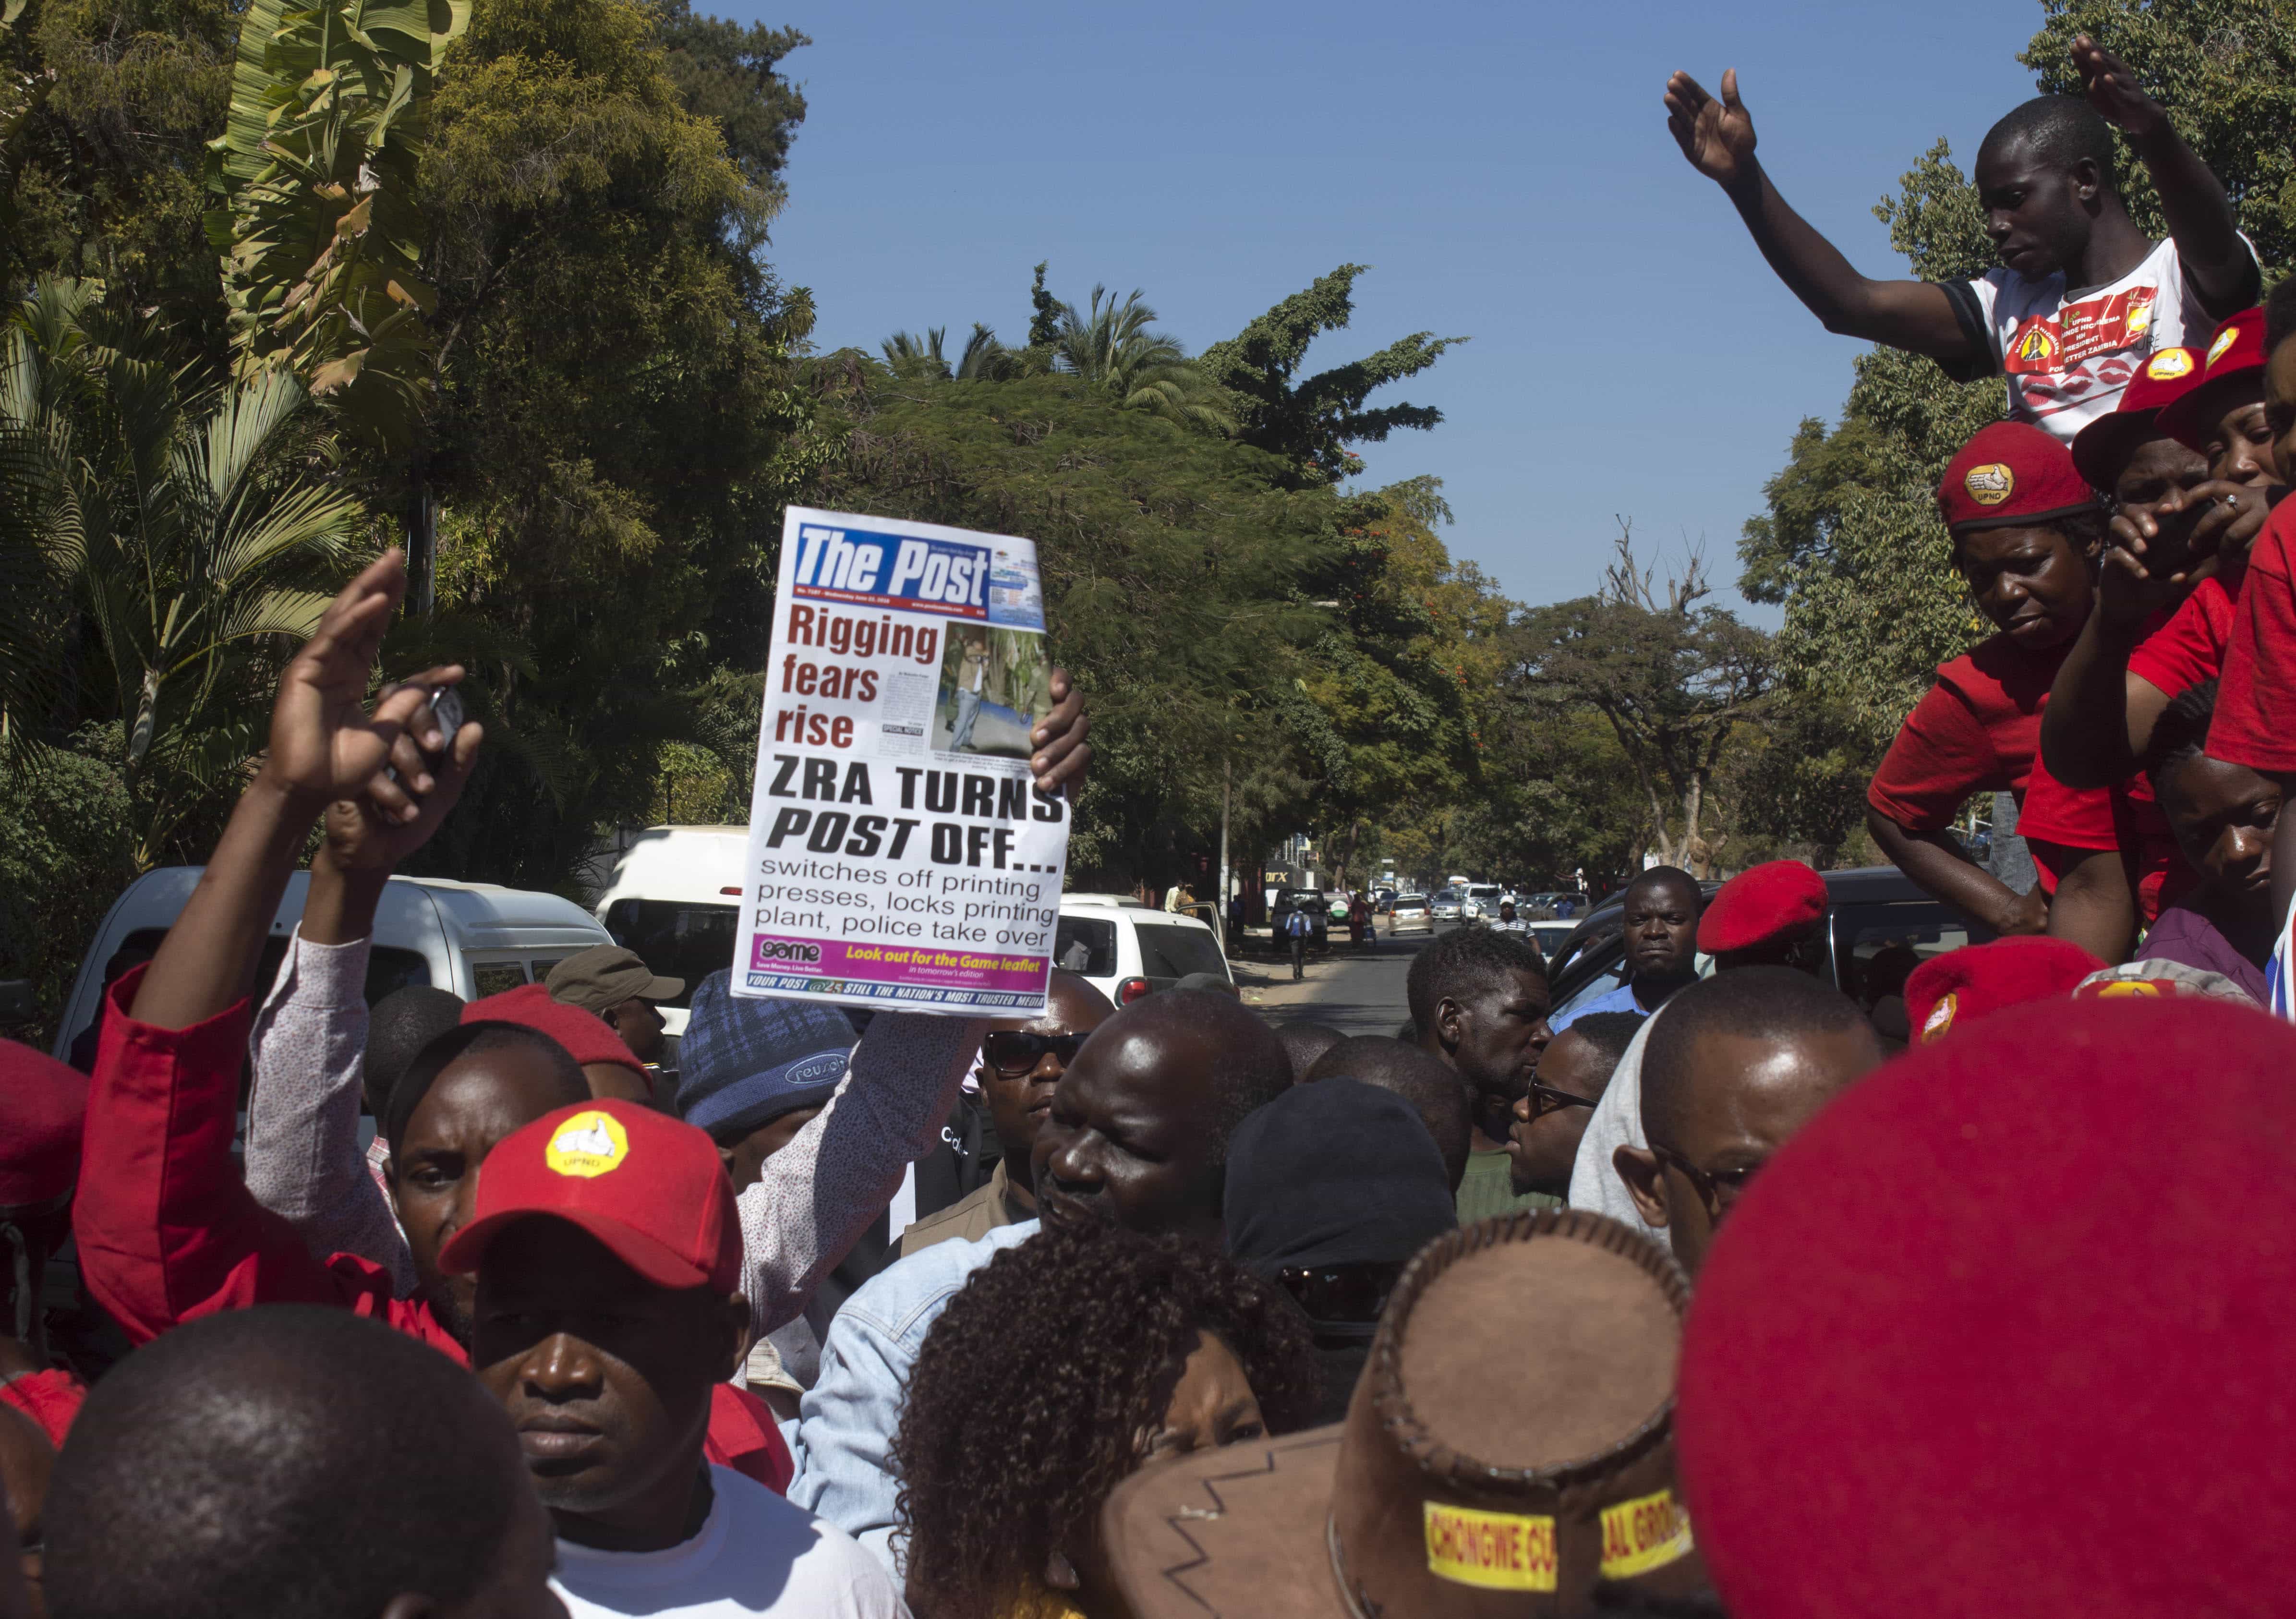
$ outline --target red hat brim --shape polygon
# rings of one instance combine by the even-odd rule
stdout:
[[[596,1210],[522,1205],[496,1211],[458,1231],[439,1253],[439,1269],[452,1275],[478,1271],[491,1241],[511,1224],[530,1218],[551,1218],[569,1222],[593,1237],[646,1282],[666,1290],[683,1291],[712,1284],[710,1274],[655,1238]]]

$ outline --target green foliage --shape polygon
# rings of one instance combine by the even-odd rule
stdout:
[[[135,809],[115,764],[119,748],[102,735],[92,733],[45,755],[37,766],[0,765],[0,978],[29,980],[33,983],[40,1020],[20,1036],[40,1046],[50,1040],[83,953],[108,908],[137,871],[130,831]]]
[[[656,0],[655,38],[667,51],[667,69],[686,111],[717,124],[729,155],[747,182],[778,207],[785,193],[781,177],[795,133],[808,109],[800,91],[778,75],[779,63],[791,53],[812,42],[800,31],[695,14],[689,0]]]
[[[243,17],[226,131],[209,144],[208,237],[223,258],[223,292],[230,311],[236,374],[249,381],[273,368],[288,368],[355,429],[392,446],[410,439],[428,390],[433,344],[422,314],[433,297],[419,275],[428,229],[414,193],[423,129],[440,61],[470,20],[469,0],[322,0],[301,7],[283,0],[253,0]]]
[[[134,846],[139,865],[157,864],[201,802],[227,790],[261,743],[260,727],[281,653],[310,634],[366,530],[360,503],[315,477],[303,390],[289,372],[271,369],[211,396],[186,393],[156,323],[103,308],[90,284],[43,279],[13,319],[0,351],[0,440],[32,453],[0,459],[0,505],[13,508],[28,532],[21,541],[65,593],[62,611],[47,609],[10,638],[38,641],[42,666],[71,670],[88,684],[70,713],[55,703],[10,715],[10,735],[32,741],[78,719],[117,720],[122,727],[118,768],[137,799]],[[50,694],[9,693],[20,704]]]
[[[1144,410],[1182,426],[1216,433],[1231,431],[1235,423],[1176,339],[1148,328],[1157,316],[1136,289],[1119,305],[1103,285],[1093,287],[1088,311],[1081,312],[1072,304],[1063,305],[1053,349],[1055,366],[1091,385],[1106,390],[1127,408]]]
[[[1352,283],[1366,267],[1348,263],[1274,307],[1234,338],[1207,348],[1198,363],[1213,381],[1242,399],[1239,434],[1245,442],[1295,463],[1306,481],[1334,483],[1362,470],[1362,463],[1348,446],[1363,441],[1383,441],[1396,428],[1431,429],[1441,421],[1439,410],[1404,404],[1365,409],[1367,396],[1381,386],[1414,375],[1432,366],[1445,349],[1467,339],[1416,333],[1365,358],[1294,381],[1309,345],[1319,333],[1344,329],[1352,316]]]
[[[2296,259],[2296,153],[2288,135],[2296,126],[2296,10],[2277,0],[2043,0],[2044,23],[2019,60],[2035,71],[2041,90],[2078,95],[2079,80],[2069,57],[2072,36],[2085,32],[2129,63],[2145,90],[2167,108],[2176,127],[2225,185],[2241,222],[2267,267],[2285,267]],[[2154,236],[2166,234],[2150,178],[2122,142],[2124,192],[2132,213]]]

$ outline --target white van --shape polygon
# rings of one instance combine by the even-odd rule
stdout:
[[[1062,896],[1054,947],[1054,964],[1082,974],[1119,1007],[1152,991],[1170,988],[1180,977],[1197,973],[1213,974],[1232,983],[1233,976],[1217,932],[1200,919],[1150,908],[1129,895],[1068,893]]]
[[[658,826],[637,833],[615,863],[598,900],[596,917],[616,941],[636,951],[656,974],[685,980],[685,990],[676,1001],[659,1005],[668,1035],[683,1036],[693,989],[704,976],[732,966],[747,856],[748,827],[736,826]]]
[[[443,879],[393,877],[387,883],[378,908],[365,992],[369,1004],[404,986],[430,984],[473,1000],[542,979],[564,957],[610,941],[605,929],[578,905],[558,895]],[[149,871],[129,886],[108,912],[79,969],[60,1023],[53,1056],[65,1059],[73,1039],[96,1020],[106,966],[123,948],[154,952],[192,895],[203,867],[169,867]],[[309,873],[292,875],[263,949],[258,983],[266,994],[307,901]]]

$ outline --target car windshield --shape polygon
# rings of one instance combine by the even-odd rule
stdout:
[[[1228,976],[1219,945],[1209,930],[1143,922],[1136,929],[1142,958],[1142,974],[1152,978],[1178,978],[1193,973],[1206,973],[1223,977]]]
[[[615,941],[635,951],[655,974],[684,980],[684,990],[676,998],[659,1004],[688,1008],[693,993],[701,979],[733,964],[739,911],[735,906],[625,898],[610,905],[603,921]]]

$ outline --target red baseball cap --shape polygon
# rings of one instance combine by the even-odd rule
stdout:
[[[2010,1010],[1957,1039],[1910,1051],[1839,1097],[1760,1171],[1717,1236],[1687,1315],[1675,1428],[1688,1512],[1723,1606],[1747,1619],[1815,1619],[1848,1613],[1904,1619],[1997,1607],[2030,1619],[2165,1619],[2287,1613],[2287,1573],[2271,1549],[2296,1539],[2296,1414],[2282,1347],[2295,1340],[2296,1031],[2258,1011],[2184,999],[2071,1001]]]
[[[2025,423],[2004,421],[1989,424],[1970,439],[1949,463],[1936,493],[1939,507],[1950,530],[1956,533],[2001,526],[2038,524],[2055,518],[2099,510],[2094,495],[2066,448],[2043,430]]]
[[[0,1040],[0,1208],[32,1208],[59,1201],[77,1182],[89,1081],[77,1071],[29,1047],[12,1040]]]
[[[455,1235],[440,1253],[440,1266],[452,1274],[476,1270],[491,1239],[511,1223],[529,1216],[548,1215],[571,1222],[591,1235],[647,1281],[666,1289],[709,1288],[726,1294],[739,1289],[742,1244],[735,1200],[715,1145],[703,1130],[630,1101],[599,1099],[559,1109],[514,1132],[494,1146],[481,1167],[473,1221]]]
[[[2159,429],[2200,454],[2208,453],[2204,439],[2209,424],[2199,418],[2203,391],[2209,384],[2249,373],[2256,374],[2260,398],[2261,376],[2268,357],[2264,343],[2266,323],[2261,307],[2252,307],[2229,317],[2218,326],[2206,350],[2202,375],[2176,400],[2162,408],[2157,419]]]
[[[578,1064],[603,1064],[624,1065],[644,1075],[645,1067],[603,1020],[586,1009],[554,1001],[544,984],[530,984],[466,1003],[460,1022],[500,1021],[521,1024],[548,1035],[572,1054]]]
[[[2176,347],[2154,351],[2127,385],[2117,410],[2090,423],[2072,440],[2070,452],[2079,471],[2093,489],[2109,495],[2126,461],[2138,445],[2166,431],[2158,424],[2158,413],[2202,383],[2206,356],[2194,348]]]
[[[1754,867],[1725,883],[1704,905],[1696,933],[1696,949],[1710,955],[1746,949],[1804,933],[1825,915],[1829,900],[1823,880],[1814,869],[1800,860],[1776,860]]]
[[[2086,949],[2069,941],[2043,936],[2007,938],[1948,951],[1924,961],[1906,980],[1905,994],[1907,1018],[1917,1043],[1929,1043],[1992,1013],[2033,1001],[2070,995],[2084,980],[2107,965]]]

